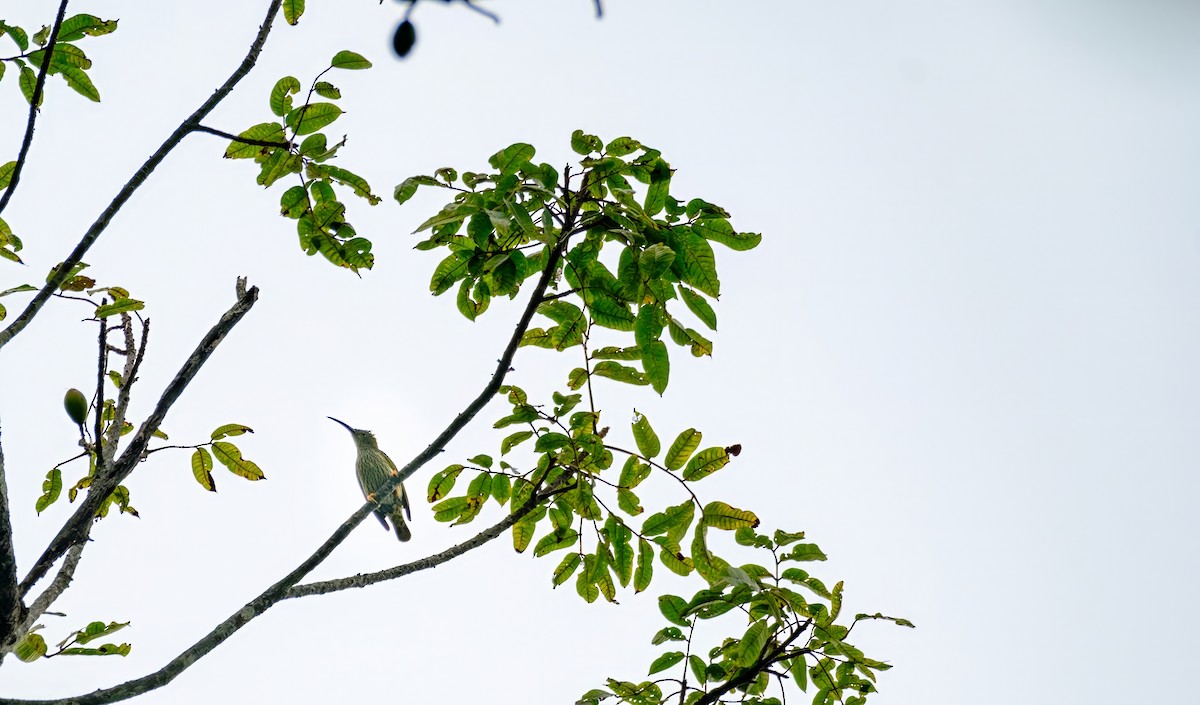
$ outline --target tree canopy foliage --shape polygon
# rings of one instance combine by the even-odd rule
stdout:
[[[472,524],[494,505],[503,518],[451,550],[389,569],[320,582],[302,582],[376,506],[365,502],[307,559],[158,671],[116,686],[53,702],[116,702],[162,686],[277,602],[392,580],[458,557],[504,534],[517,552],[546,558],[551,586],[570,585],[587,604],[651,589],[656,569],[696,578],[693,594],[657,596],[664,624],[651,639],[664,650],[640,673],[583,686],[579,703],[781,703],[790,689],[804,691],[815,705],[864,703],[888,663],[867,656],[851,642],[852,631],[864,619],[911,623],[881,614],[843,612],[843,582],[826,582],[809,572],[826,554],[794,527],[766,529],[753,510],[710,495],[703,480],[736,464],[742,446],[715,430],[657,428],[646,415],[607,403],[616,384],[637,387],[646,395],[667,393],[675,366],[713,353],[721,283],[717,261],[755,249],[762,236],[737,230],[728,211],[700,197],[672,191],[674,171],[661,151],[630,136],[603,138],[577,129],[568,136],[577,160],[561,167],[538,160],[535,146],[519,142],[494,152],[481,172],[448,167],[399,181],[392,198],[402,206],[421,188],[444,193],[448,202],[418,227],[418,251],[432,251],[429,291],[453,296],[458,313],[472,321],[486,314],[494,297],[525,301],[514,330],[480,394],[392,479],[390,488],[419,472],[498,395],[505,402],[497,418],[480,419],[508,433],[500,443],[431,472],[425,494],[435,520],[452,525]],[[360,275],[378,266],[370,238],[351,225],[354,208],[383,202],[362,176],[344,165],[328,129],[343,113],[338,72],[371,69],[371,62],[350,49],[333,52],[328,67],[310,78],[280,77],[263,103],[270,113],[245,117],[251,126],[233,134],[203,122],[250,70],[280,14],[292,26],[303,20],[304,0],[274,0],[240,67],[151,155],[46,279],[0,290],[21,312],[0,308],[0,349],[51,302],[84,306],[97,332],[96,384],[89,394],[71,388],[63,400],[83,450],[51,467],[38,497],[0,497],[0,651],[29,663],[62,656],[126,656],[132,644],[112,637],[130,624],[102,618],[50,635],[36,622],[66,589],[98,522],[117,514],[138,515],[126,480],[150,454],[185,449],[195,481],[206,491],[217,492],[216,465],[249,482],[266,476],[239,446],[252,428],[239,422],[221,423],[199,443],[176,443],[161,428],[165,415],[224,338],[256,304],[258,289],[239,279],[235,303],[200,340],[144,420],[128,418],[150,330],[143,300],[118,284],[92,279],[82,258],[154,168],[188,135],[199,132],[227,138],[226,159],[254,162],[257,186],[278,190],[282,218],[294,222],[301,251]],[[31,33],[14,22],[0,22],[0,29],[19,53],[0,61],[0,83],[17,83],[29,109],[21,151],[0,168],[1,212],[17,190],[48,79],[60,79],[88,100],[100,101],[84,46],[118,29],[118,21],[67,12],[64,0],[55,21]],[[9,507],[30,503],[41,513],[65,497],[73,512],[20,581],[12,541]],[[539,399],[504,379],[517,354],[562,354],[577,364],[549,397]],[[23,240],[0,219],[0,256],[19,264]],[[672,486],[678,503],[661,503],[641,491],[652,476]],[[405,56],[417,37],[407,14],[397,31],[396,51]],[[720,638],[694,638],[701,621],[719,625]]]

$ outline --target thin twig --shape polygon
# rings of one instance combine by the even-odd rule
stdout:
[[[97,474],[103,475],[107,465],[103,446],[105,440],[102,436],[102,424],[104,404],[104,382],[107,364],[107,322],[103,319],[99,319],[98,345],[99,349],[98,356],[97,379],[95,395],[95,407],[94,430],[95,437],[93,451],[95,459],[95,469]]]
[[[542,492],[534,494],[525,504],[496,524],[482,531],[470,539],[439,553],[411,562],[380,571],[324,581],[297,585],[287,590],[282,599],[289,599],[330,593],[353,588],[361,588],[441,565],[498,537],[555,494],[568,477],[564,474]]]
[[[39,68],[33,92],[30,97],[30,109],[25,133],[15,166],[10,176],[8,187],[0,196],[0,213],[4,210],[15,191],[32,142],[39,105],[43,97],[45,82],[51,63],[52,55],[65,14],[69,0],[62,0],[46,45],[43,49],[42,62]],[[57,288],[59,281],[53,288]]]
[[[191,131],[210,134],[228,139],[237,142],[257,146],[291,149],[294,145],[290,142],[279,142],[260,140],[243,137],[213,128],[202,125],[195,125]]]
[[[69,549],[57,574],[50,584],[32,603],[22,624],[22,631],[26,631],[32,626],[33,622],[47,612],[50,606],[62,595],[72,582],[74,573],[79,564],[82,553],[88,542],[84,541]]]
[[[153,171],[179,143],[199,125],[201,121],[223,100],[254,66],[261,52],[283,0],[271,0],[265,19],[242,62],[229,78],[191,115],[180,124],[122,187],[117,194],[90,227],[73,250],[21,313],[7,327],[0,331],[0,349],[24,329],[40,311],[50,297],[66,279],[68,273],[77,264],[106,229],[114,216],[145,182]]]
[[[140,460],[153,433],[158,429],[169,410],[227,334],[253,306],[258,296],[257,286],[241,292],[240,297],[204,337],[165,389],[153,411],[141,425],[124,451],[105,474],[98,474],[84,499],[44,551],[20,585],[20,595],[25,596],[32,587],[69,548],[86,537],[86,531],[100,505],[132,471]]]

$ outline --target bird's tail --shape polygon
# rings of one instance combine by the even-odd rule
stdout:
[[[399,541],[406,542],[410,540],[412,535],[410,530],[400,509],[397,505],[397,507],[390,516],[395,530],[396,535]]]

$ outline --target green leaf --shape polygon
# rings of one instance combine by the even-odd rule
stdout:
[[[637,266],[642,277],[647,280],[657,279],[671,266],[677,254],[668,246],[662,243],[655,243],[644,250],[638,260]]]
[[[734,659],[740,666],[748,668],[756,662],[771,635],[771,631],[765,620],[759,620],[750,625],[739,643],[737,652]]]
[[[55,502],[59,498],[62,488],[62,481],[61,470],[58,468],[53,468],[47,474],[42,486],[43,492],[42,496],[37,500],[35,507],[35,511],[39,514]]]
[[[540,557],[548,554],[556,550],[573,546],[578,540],[579,534],[576,530],[564,527],[556,529],[539,540],[534,550],[535,557]]]
[[[253,429],[247,426],[240,424],[233,423],[220,426],[212,432],[210,436],[212,440],[219,440],[228,436],[238,436],[247,433],[253,433]]]
[[[615,139],[608,143],[604,151],[609,155],[618,157],[625,156],[641,148],[641,143],[631,137],[623,136]]]
[[[18,82],[20,90],[28,103],[32,103],[33,94],[36,86],[37,78],[37,74],[28,66],[22,65]],[[39,98],[38,107],[44,102],[45,96],[44,90],[42,94]]]
[[[610,535],[613,553],[613,566],[622,587],[627,587],[633,574],[634,558],[634,552],[631,541],[633,535],[630,529],[617,521],[610,515],[610,521],[613,525]]]
[[[588,577],[592,570],[595,559],[593,555],[589,555],[584,558],[584,570],[579,573],[576,582],[576,586],[578,594],[590,603],[594,602],[600,595],[600,590]]]
[[[632,432],[639,451],[644,458],[651,459],[657,456],[661,450],[661,443],[659,438],[652,428],[646,415],[638,414],[635,409],[635,419],[632,425]],[[624,481],[620,484],[625,485]]]
[[[490,295],[475,282],[469,278],[462,281],[456,301],[458,310],[469,320],[474,321],[488,309],[490,302]],[[476,285],[475,290],[477,298],[471,296],[472,285]]]
[[[57,71],[71,88],[81,95],[94,102],[100,102],[101,98],[98,90],[94,85],[84,70],[73,66],[60,66]]]
[[[681,504],[669,507],[663,511],[650,516],[643,524],[642,535],[649,536],[666,533],[676,544],[694,520],[694,504],[690,501],[686,501]]]
[[[365,199],[372,205],[379,203],[381,199],[372,192],[368,183],[364,178],[346,169],[331,165],[322,165],[321,170],[327,178],[350,187],[356,195]]]
[[[722,244],[735,251],[744,251],[752,249],[760,244],[762,237],[759,233],[736,233],[727,220],[723,218],[701,218],[692,224],[692,231],[708,240]]]
[[[795,544],[792,550],[788,555],[789,558],[796,561],[823,561],[827,560],[827,556],[822,552],[816,544],[805,543]]]
[[[44,638],[40,635],[31,631],[24,636],[13,648],[13,653],[23,662],[32,662],[46,655],[47,651],[47,646]]]
[[[582,561],[578,553],[568,553],[563,559],[553,573],[552,581],[555,588],[569,580],[578,568]]]
[[[302,106],[288,113],[285,119],[285,123],[288,127],[292,128],[296,135],[303,135],[316,132],[334,122],[343,112],[340,107],[332,103],[319,102]]]
[[[647,216],[657,215],[665,206],[668,197],[671,177],[671,170],[668,164],[660,158],[656,160],[651,170],[650,183],[644,203],[644,210]]]
[[[634,368],[611,361],[603,361],[596,364],[593,370],[593,374],[602,377],[629,384],[641,386],[649,384],[649,381],[644,374]]]
[[[284,0],[282,6],[285,19],[288,24],[293,26],[297,25],[300,17],[303,13],[305,9],[305,0]]]
[[[531,431],[520,431],[507,436],[501,443],[501,455],[507,454],[512,448],[530,438],[535,434]]]
[[[16,167],[16,161],[10,161],[0,166],[0,190],[7,188],[11,180],[11,177]]]
[[[610,346],[606,346],[591,352],[591,358],[594,360],[637,360],[641,358],[641,350],[637,347],[629,347],[621,348]]]
[[[144,302],[127,298],[120,298],[109,304],[98,306],[93,315],[95,318],[102,319],[113,315],[140,310],[144,309]]]
[[[673,595],[667,594],[658,597],[658,604],[660,611],[668,621],[679,626],[687,627],[691,624],[684,616],[687,610],[688,605],[687,601],[680,597]]]
[[[450,289],[456,282],[467,276],[468,272],[467,266],[468,261],[459,257],[458,254],[452,254],[439,263],[431,277],[430,290],[435,295],[439,295]]]
[[[237,136],[246,139],[271,142],[286,143],[284,135],[284,126],[276,122],[269,122],[256,125],[242,132]],[[268,154],[277,148],[266,147],[232,141],[224,154],[225,158],[235,159],[246,158],[254,158]]]
[[[685,481],[698,481],[708,476],[722,468],[730,462],[730,458],[725,448],[719,447],[710,447],[698,453],[688,461],[683,471],[682,476]]]
[[[808,669],[805,655],[802,654],[792,658],[788,666],[788,670],[792,677],[797,687],[803,692],[807,692],[808,682]]]
[[[239,449],[232,444],[224,441],[214,441],[212,444],[213,454],[217,460],[233,473],[248,480],[255,481],[265,479],[265,475],[256,464],[242,457]]]
[[[87,14],[79,14],[64,20],[60,28],[57,42],[68,42],[77,40],[87,36],[101,36],[117,30],[118,20],[102,20],[97,17]]]
[[[213,458],[206,448],[197,448],[192,455],[191,462],[194,477],[203,488],[211,492],[216,492],[215,481],[211,473],[214,466]]]
[[[633,577],[633,581],[635,593],[639,593],[643,591],[650,585],[653,574],[653,548],[651,543],[643,538],[639,538],[639,547],[637,561]]]
[[[603,142],[596,136],[584,133],[582,130],[577,129],[572,134],[570,142],[572,150],[581,155],[586,156],[594,152],[600,152],[603,147]]]
[[[617,492],[618,505],[621,510],[632,516],[640,515],[644,510],[640,503],[638,496],[628,489],[620,488]]]
[[[489,158],[489,164],[503,175],[515,174],[535,156],[536,151],[533,146],[525,143],[515,143],[496,153]]]
[[[9,25],[0,20],[0,30],[9,35],[21,50],[23,52],[27,51],[29,47],[29,42],[27,33],[20,27]]]
[[[571,439],[562,433],[552,432],[540,436],[535,444],[534,450],[539,453],[554,450],[571,445]]]
[[[77,632],[74,636],[76,643],[81,644],[85,644],[100,638],[111,634],[124,628],[130,624],[129,622],[120,623],[116,622],[106,623],[97,621],[89,624],[84,629]]]
[[[642,347],[642,360],[646,375],[653,389],[661,395],[667,387],[670,369],[669,354],[665,344],[661,341],[654,341]]]
[[[677,252],[672,266],[683,281],[695,287],[704,293],[715,298],[719,297],[720,284],[716,269],[715,257],[711,247],[706,240],[689,229],[675,228],[670,231],[670,240],[672,248]]]
[[[269,102],[271,110],[275,115],[283,117],[293,110],[293,102],[291,96],[301,91],[301,84],[295,77],[287,76],[278,80],[271,92]]]
[[[665,466],[670,470],[677,470],[685,465],[688,459],[700,444],[703,434],[692,427],[679,434],[670,447],[665,457]]]
[[[714,528],[726,530],[734,530],[746,527],[753,528],[759,526],[759,518],[752,512],[735,508],[721,501],[712,501],[705,506],[702,513],[702,520],[705,524]]]
[[[349,70],[360,70],[370,68],[372,63],[362,56],[352,51],[343,50],[338,52],[333,58],[330,65],[334,68]]]
[[[673,651],[662,654],[652,662],[649,670],[648,675],[652,675],[665,670],[681,662],[685,657],[684,653],[679,651]]]
[[[667,568],[678,575],[688,577],[694,568],[694,564],[692,560],[683,556],[677,543],[673,543],[659,536],[655,541],[660,543],[659,559],[663,564]]]
[[[717,320],[715,312],[705,298],[691,289],[681,285],[679,289],[684,302],[694,315],[711,330],[717,330]]]
[[[463,468],[463,465],[451,465],[447,468],[434,473],[430,480],[430,485],[425,499],[432,504],[450,493],[450,489],[454,489],[454,484]]]

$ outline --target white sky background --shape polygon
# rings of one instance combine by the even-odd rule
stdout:
[[[271,118],[266,97],[277,78],[292,73],[306,85],[340,48],[363,52],[376,68],[335,75],[347,114],[327,132],[351,135],[339,163],[366,176],[385,203],[350,202],[352,223],[375,242],[377,268],[360,279],[298,251],[293,223],[276,216],[281,185],[263,193],[250,163],[221,160],[223,140],[194,135],[155,173],[86,258],[91,275],[146,300],[153,333],[134,408],[143,415],[197,341],[233,301],[234,277],[246,274],[263,294],[166,419],[173,442],[199,442],[219,423],[242,421],[257,431],[239,445],[270,477],[254,486],[218,469],[216,496],[192,480],[186,452],[157,454],[129,482],[141,517],[105,520],[60,608],[69,618],[43,618],[51,642],[91,620],[130,620],[131,657],[4,664],[0,696],[75,695],[152,672],[308,555],[360,503],[349,437],[326,414],[375,431],[398,463],[423,447],[485,383],[519,309],[500,301],[475,325],[426,292],[437,254],[413,252],[411,230],[442,203],[425,194],[399,210],[387,196],[403,177],[448,165],[477,170],[496,149],[523,140],[560,166],[575,127],[609,139],[626,133],[662,150],[677,172],[672,191],[723,204],[738,229],[764,233],[763,246],[744,255],[717,248],[724,287],[714,359],[697,361],[676,350],[667,396],[607,387],[607,422],[622,437],[635,404],[667,440],[693,424],[714,444],[743,443],[743,456],[697,490],[758,511],[766,528],[804,529],[832,558],[813,574],[847,583],[848,609],[908,616],[919,629],[860,626],[856,644],[894,665],[874,703],[1130,703],[1187,675],[1199,658],[1192,596],[1200,562],[1183,544],[1194,534],[1200,452],[1200,285],[1200,46],[1194,41],[1200,6],[1181,2],[772,3],[608,2],[599,22],[588,0],[494,3],[500,27],[462,8],[425,3],[415,13],[420,40],[409,61],[392,61],[388,46],[400,5],[313,0],[299,27],[277,26],[257,69],[206,124],[234,132]],[[658,567],[650,595],[620,594],[621,606],[583,604],[571,585],[551,592],[549,575],[559,559],[516,556],[507,537],[437,570],[362,591],[282,603],[143,703],[380,701],[569,702],[608,676],[639,681],[656,652],[648,640],[661,625],[653,595],[697,589]],[[226,2],[199,12],[187,4],[99,1],[70,8],[122,21],[116,35],[84,41],[104,103],[92,105],[53,79],[21,187],[4,217],[25,241],[26,269],[0,265],[0,287],[41,280],[151,151],[239,62],[267,3]],[[95,331],[81,307],[56,300],[0,357],[0,418],[22,571],[69,512],[65,500],[38,518],[32,510],[46,469],[77,450],[60,402],[65,388],[93,385]],[[409,545],[367,521],[314,577],[371,571],[441,550],[500,518],[495,508],[471,526],[447,529],[418,501]],[[436,468],[496,448],[498,404],[409,485],[418,498]],[[518,356],[513,382],[548,391],[574,363],[536,350]],[[16,154],[25,112],[11,72],[0,85],[1,162]],[[52,16],[52,2],[3,3],[4,18],[31,28]],[[658,502],[680,501],[664,482]]]

